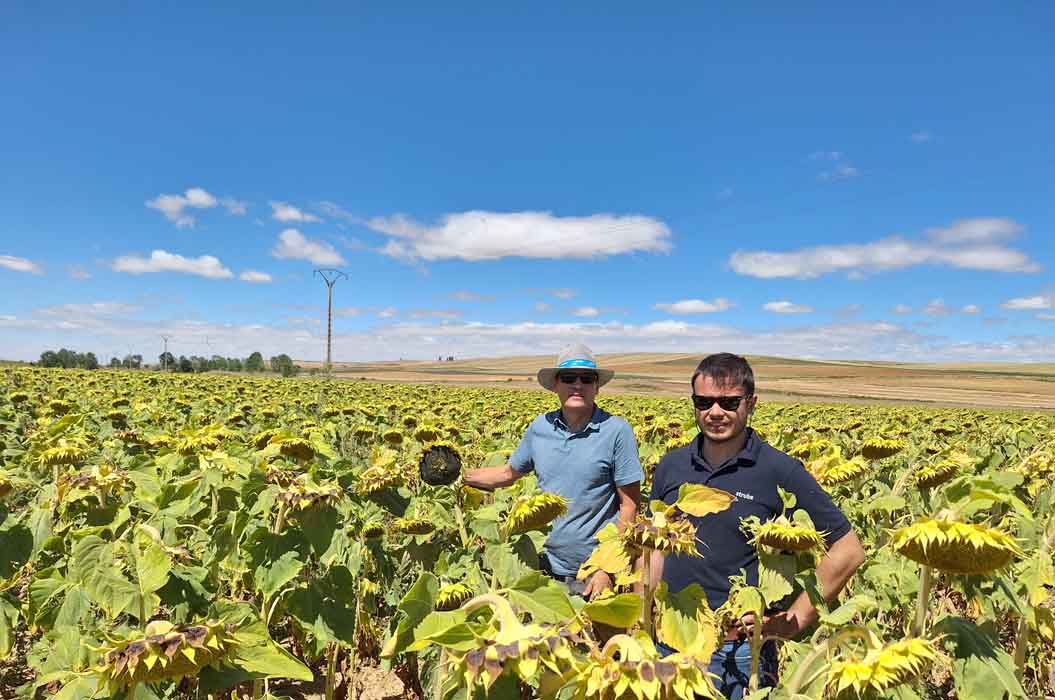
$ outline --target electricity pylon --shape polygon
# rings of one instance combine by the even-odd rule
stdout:
[[[338,279],[349,277],[343,272],[336,269],[315,269],[313,275],[321,278],[325,281],[327,288],[327,327],[326,350],[325,371],[329,374],[331,370],[332,325],[332,298],[333,288]]]

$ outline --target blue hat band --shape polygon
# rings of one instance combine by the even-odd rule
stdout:
[[[596,369],[596,364],[594,361],[585,359],[572,359],[559,363],[558,368],[582,367]]]

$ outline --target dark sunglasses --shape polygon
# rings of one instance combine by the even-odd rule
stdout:
[[[736,411],[743,400],[749,398],[748,396],[705,396],[693,394],[691,397],[695,408],[700,411],[705,411],[710,409],[716,402],[722,410],[731,412]]]
[[[559,381],[565,384],[574,384],[576,380],[580,380],[585,385],[593,385],[597,380],[597,375],[593,373],[584,373],[566,372],[557,374]]]

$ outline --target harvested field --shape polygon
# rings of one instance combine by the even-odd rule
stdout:
[[[901,403],[988,408],[1011,408],[1031,410],[1055,410],[1055,365],[975,364],[905,364],[863,361],[817,361],[767,357],[751,357],[761,398],[778,400]],[[535,371],[553,360],[551,356],[524,356],[505,358],[483,358],[442,362],[414,361],[357,363],[334,363],[334,374],[339,378],[381,381],[535,389]],[[604,390],[609,393],[675,395],[688,393],[688,378],[702,355],[691,354],[629,353],[600,356],[603,364],[616,370],[617,377]],[[318,367],[319,363],[298,363],[305,367]]]

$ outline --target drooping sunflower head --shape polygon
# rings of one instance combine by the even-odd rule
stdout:
[[[216,450],[220,445],[220,439],[212,434],[196,434],[186,436],[179,440],[176,445],[176,451],[180,454],[186,456],[196,455]]]
[[[925,519],[896,531],[890,545],[901,554],[921,564],[949,573],[963,575],[982,574],[1004,568],[1017,557],[1022,555],[1022,551],[1013,537],[998,529],[976,524],[963,523],[947,517]]]
[[[438,591],[436,598],[435,609],[441,611],[450,611],[458,608],[473,597],[473,589],[463,582],[457,582],[442,586]]]
[[[873,460],[880,460],[894,455],[903,450],[905,446],[905,442],[898,438],[873,437],[866,440],[862,443],[860,452],[866,459]]]
[[[299,462],[306,462],[312,459],[315,455],[315,449],[309,441],[301,437],[285,437],[279,441],[279,452],[284,456]]]
[[[279,430],[275,429],[268,429],[257,433],[251,437],[251,442],[257,450],[261,450],[267,447],[272,438],[279,434]]]
[[[77,464],[84,461],[87,457],[88,453],[84,446],[78,443],[68,442],[61,441],[59,445],[47,449],[42,452],[39,457],[39,463],[44,466],[69,465]]]
[[[954,455],[947,458],[922,467],[913,475],[917,487],[930,489],[947,482],[959,474],[970,462],[970,458],[965,455]]]
[[[782,515],[776,518],[761,524],[756,528],[753,543],[757,545],[761,544],[782,551],[803,552],[823,548],[825,544],[824,533],[817,531],[811,524],[793,521]]]
[[[1,499],[8,495],[13,489],[13,484],[5,472],[0,469],[0,499]]]
[[[864,658],[835,660],[829,667],[826,688],[831,697],[837,700],[865,700],[882,696],[888,691],[917,677],[935,661],[938,653],[932,641],[920,638],[909,638],[868,651]]]
[[[842,459],[831,465],[825,470],[816,476],[817,482],[823,486],[834,486],[851,482],[864,475],[869,470],[869,466],[864,459],[859,456],[849,460]]]
[[[679,511],[675,510],[669,513],[661,511],[655,512],[650,517],[643,515],[638,516],[631,527],[627,527],[623,532],[623,538],[634,550],[641,549],[655,550],[667,554],[677,554],[689,556],[700,556],[697,545],[696,528],[689,518]]]
[[[574,680],[579,691],[575,696],[590,700],[629,700],[634,697],[643,700],[658,700],[695,697],[710,698],[720,697],[712,681],[707,662],[679,652],[661,659],[656,653],[653,645],[637,636],[617,635],[607,642],[603,650],[592,651],[586,664]]]
[[[287,505],[290,511],[302,511],[320,507],[334,503],[342,497],[343,493],[338,486],[332,484],[318,485],[308,482],[298,481],[291,484],[276,495],[276,500]]]
[[[366,496],[379,492],[387,488],[395,488],[403,485],[404,481],[403,475],[397,470],[393,468],[387,468],[381,464],[369,467],[360,474],[355,485],[355,489],[358,494]]]
[[[421,443],[431,443],[439,439],[441,435],[441,430],[437,426],[425,423],[421,425],[414,430],[414,439]]]
[[[554,520],[567,511],[567,501],[559,495],[550,493],[541,493],[531,497],[519,499],[514,505],[507,516],[505,525],[507,532],[511,535],[545,528]]]
[[[383,537],[385,530],[383,524],[379,522],[371,522],[363,525],[361,532],[363,538],[367,540],[373,540]]]
[[[426,535],[432,533],[436,528],[435,524],[430,520],[426,518],[411,517],[409,518],[398,518],[394,521],[393,526],[396,531],[406,534],[417,535]]]
[[[133,632],[129,637],[102,648],[102,660],[93,670],[100,680],[100,685],[106,685],[111,694],[137,684],[196,677],[204,667],[216,664],[229,655],[236,645],[235,639],[224,623],[216,621],[184,625],[177,625],[161,620],[149,623],[143,632]]]
[[[404,439],[404,435],[401,430],[393,428],[385,431],[382,435],[384,442],[392,446],[397,446],[401,445]]]

